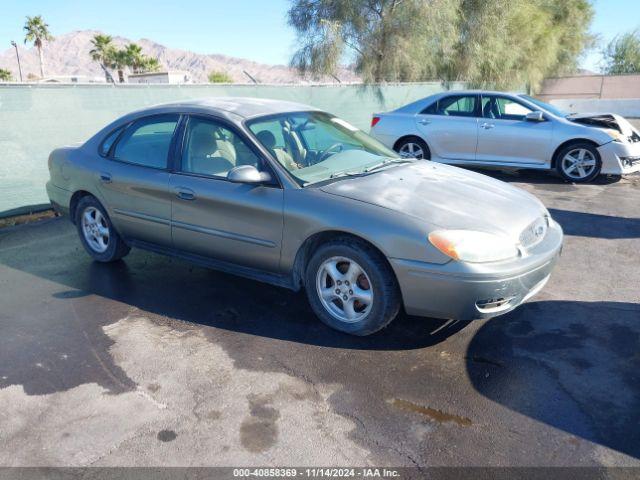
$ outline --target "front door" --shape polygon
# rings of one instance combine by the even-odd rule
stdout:
[[[148,116],[138,120],[126,128],[115,145],[111,146],[100,160],[97,177],[98,187],[115,227],[124,238],[134,239],[169,247],[171,243],[170,218],[172,197],[169,190],[169,180],[168,161],[172,147],[173,138],[179,119],[179,114]]]
[[[431,151],[432,158],[447,160],[464,160],[471,161],[475,160],[478,132],[478,95],[452,95],[441,98],[429,106],[422,112],[416,115],[416,127],[426,141]]]
[[[283,225],[283,190],[276,181],[266,184],[249,184],[233,183],[227,180],[227,173],[233,168],[240,165],[252,165],[262,171],[269,168],[256,150],[230,125],[223,121],[207,117],[192,116],[188,120],[185,128],[181,158],[175,174],[171,176],[169,188],[173,195],[172,210],[172,233],[174,247],[180,250],[243,266],[274,272],[279,270]]]
[[[482,96],[482,109],[483,117],[480,121],[478,132],[477,160],[488,163],[498,162],[510,164],[535,165],[543,164],[551,158],[552,153],[551,142],[553,125],[552,121],[526,121],[526,114],[532,111],[529,107],[509,97],[495,96]]]

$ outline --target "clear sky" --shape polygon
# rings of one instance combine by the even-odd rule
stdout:
[[[265,63],[287,63],[295,47],[295,34],[286,23],[286,13],[290,0],[101,0],[3,0],[0,9],[0,50],[9,47],[10,40],[23,41],[22,27],[26,15],[42,14],[48,23],[53,34],[63,34],[75,30],[94,29],[136,40],[142,38],[148,38],[170,47],[190,50],[200,53],[218,53],[245,58]],[[603,45],[620,33],[640,27],[640,0],[594,0],[596,13],[591,32],[599,35]],[[584,68],[598,70],[601,46],[586,57],[582,63]]]

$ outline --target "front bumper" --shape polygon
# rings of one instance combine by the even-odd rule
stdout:
[[[562,229],[556,222],[552,221],[545,239],[525,256],[513,261],[485,264],[472,264],[452,261],[442,265],[437,265],[402,259],[390,259],[401,289],[406,312],[411,315],[425,316],[439,318],[466,320],[492,317],[509,312],[540,291],[548,279],[552,270],[560,255],[563,237]]]
[[[640,142],[632,143],[624,143],[612,141],[598,147],[602,162],[602,166],[601,173],[605,174],[620,175],[628,174],[640,171]]]

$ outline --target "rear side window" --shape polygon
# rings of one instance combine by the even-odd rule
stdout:
[[[178,123],[179,115],[162,115],[141,119],[128,127],[116,145],[113,156],[117,160],[143,166],[162,169],[166,168],[171,144],[174,132]]]
[[[101,156],[107,156],[113,144],[124,129],[123,127],[117,129],[108,135],[103,141],[100,146],[99,151]]]
[[[475,117],[477,97],[474,95],[455,95],[442,98],[433,103],[420,113],[427,114],[449,116]]]

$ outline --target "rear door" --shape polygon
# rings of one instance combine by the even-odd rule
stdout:
[[[277,273],[279,267],[283,225],[283,190],[276,180],[268,184],[249,184],[233,183],[227,180],[227,172],[238,165],[252,165],[261,170],[269,172],[274,180],[275,175],[255,147],[233,126],[223,120],[210,117],[190,116],[187,121],[184,131],[181,157],[170,180],[170,190],[173,198],[172,215],[172,232],[174,247],[183,251],[239,265]]]
[[[438,157],[445,160],[466,160],[471,161],[475,160],[478,134],[479,99],[478,95],[451,95],[440,98],[416,116],[416,127],[426,141],[431,151],[432,157]]]
[[[174,143],[174,136],[180,116],[176,114],[166,114],[141,118],[129,125],[115,137],[109,136],[105,142],[114,142],[110,145],[103,145],[103,154],[106,158],[101,161],[98,173],[98,187],[105,201],[110,217],[120,234],[126,238],[139,240],[165,246],[171,246],[171,236],[170,225],[172,196],[169,191],[169,159]]]
[[[539,121],[526,121],[526,114],[534,110],[510,97],[495,95],[483,95],[481,101],[483,118],[479,121],[478,137],[477,160],[488,163],[498,162],[511,164],[534,165],[544,164],[552,155],[551,143],[553,123],[547,120]]]

